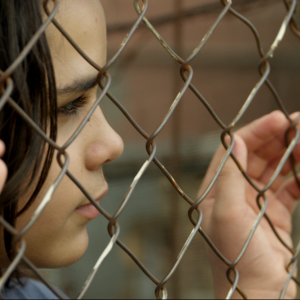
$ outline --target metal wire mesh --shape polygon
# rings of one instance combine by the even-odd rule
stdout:
[[[292,120],[276,90],[269,79],[271,69],[270,60],[282,41],[289,26],[296,36],[300,38],[300,33],[294,18],[297,6],[297,0],[284,0],[287,12],[279,29],[278,34],[268,51],[264,52],[258,32],[252,23],[232,8],[233,0],[221,0],[222,11],[201,41],[187,59],[181,58],[167,43],[146,17],[149,4],[147,0],[134,0],[133,4],[137,14],[137,19],[121,44],[119,49],[103,68],[98,65],[85,54],[62,27],[55,18],[59,8],[59,0],[44,0],[43,6],[48,18],[32,38],[17,60],[6,70],[1,70],[0,84],[3,89],[0,102],[0,110],[6,105],[10,105],[48,144],[58,151],[57,160],[61,168],[61,172],[48,191],[29,222],[19,232],[0,216],[0,224],[13,235],[15,241],[21,241],[16,256],[1,278],[0,283],[0,290],[18,265],[22,262],[37,275],[59,298],[64,298],[44,277],[29,259],[25,257],[26,241],[23,237],[38,219],[65,175],[68,176],[78,187],[84,195],[99,211],[108,221],[108,232],[111,237],[110,241],[99,257],[77,298],[81,299],[86,293],[102,263],[116,245],[125,251],[143,272],[156,286],[155,294],[157,298],[167,298],[168,294],[165,285],[173,275],[197,233],[201,235],[207,244],[217,256],[227,267],[227,277],[231,287],[226,298],[231,298],[236,290],[244,298],[248,297],[239,286],[239,277],[238,264],[243,257],[256,230],[263,218],[267,220],[275,235],[284,247],[290,251],[292,257],[286,267],[288,277],[282,289],[281,298],[285,297],[286,289],[292,279],[299,285],[300,281],[294,275],[298,260],[300,244],[294,249],[285,243],[266,213],[268,202],[266,193],[273,184],[289,159],[293,167],[294,177],[300,188],[293,152],[299,140],[299,130],[296,126],[300,119]],[[57,28],[84,59],[99,72],[98,77],[98,84],[101,89],[101,93],[91,109],[77,129],[66,143],[61,147],[47,136],[18,105],[10,96],[13,89],[13,83],[11,76],[31,50],[42,34],[52,22]],[[78,178],[74,177],[68,169],[69,164],[68,147],[73,143],[84,127],[97,107],[106,95],[145,140],[148,157],[133,180],[120,206],[113,215],[108,214],[93,198],[83,186]],[[193,228],[182,247],[173,266],[162,280],[156,278],[124,243],[119,239],[120,231],[118,220],[130,199],[132,194],[140,180],[148,168],[153,163],[160,169],[183,200],[190,205],[188,215]],[[161,45],[177,63],[184,84],[157,129],[150,134],[144,131],[123,106],[109,91],[112,80],[108,72],[110,68],[119,57],[138,27],[143,22]],[[193,76],[192,62],[195,57],[201,54],[202,49],[227,14],[231,14],[249,27],[255,38],[259,54],[261,58],[258,64],[260,79],[254,87],[238,113],[228,125],[223,123],[205,98],[201,94],[192,82]],[[221,139],[226,152],[212,180],[199,199],[191,199],[180,187],[173,176],[156,157],[157,149],[155,141],[174,113],[183,96],[188,89],[199,99],[215,121],[222,130]],[[229,261],[214,244],[201,226],[204,215],[199,207],[215,184],[229,156],[233,159],[247,181],[257,192],[257,203],[259,211],[255,222],[242,249],[234,261]],[[275,100],[291,124],[286,133],[286,150],[269,182],[263,188],[259,188],[243,168],[232,152],[235,144],[235,139],[233,131],[263,85],[267,85],[273,95]],[[52,1],[55,5],[54,9],[50,12],[47,4]],[[289,138],[292,131],[296,132],[291,139]]]

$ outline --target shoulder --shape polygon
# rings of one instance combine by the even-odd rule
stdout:
[[[2,290],[2,299],[58,299],[56,295],[51,292],[48,287],[47,287],[42,283],[32,279],[28,279],[24,280],[24,285],[16,284],[15,284],[10,288],[6,288]]]

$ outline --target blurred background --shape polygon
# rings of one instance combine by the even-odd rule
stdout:
[[[121,231],[120,239],[130,248],[157,278],[162,279],[169,272],[192,228],[187,215],[189,205],[181,199],[159,169],[153,164],[142,178],[119,220]],[[203,49],[192,63],[194,71],[193,83],[208,101],[224,123],[229,124],[235,116],[259,79],[258,64],[260,59],[254,37],[247,26],[228,13]],[[111,93],[116,96],[145,131],[151,133],[157,128],[183,85],[179,73],[179,66],[166,52],[143,23],[121,56],[110,70],[112,77]],[[157,139],[157,157],[173,175],[183,189],[192,199],[196,199],[196,194],[211,158],[219,144],[221,130],[202,104],[191,92],[187,91],[171,119]],[[148,11],[146,15],[166,41],[181,57],[187,58],[202,39],[223,8],[219,0],[150,0]],[[112,215],[120,204],[136,174],[148,156],[145,150],[145,141],[107,98],[101,106],[110,124],[124,138],[125,148],[123,157],[105,167],[105,174],[110,186],[110,191],[100,204]],[[85,298],[136,298],[147,299],[155,298],[154,292],[155,286],[119,247],[115,246],[103,264]],[[170,298],[214,298],[212,277],[201,236],[197,234],[177,270],[167,286]],[[271,62],[272,71],[270,77],[282,98],[289,112],[300,110],[300,56],[300,42],[289,30]],[[53,282],[73,298],[77,295],[93,266],[110,239],[107,230],[107,220],[100,216],[89,224],[90,244],[85,256],[74,265],[56,271],[45,271]],[[269,48],[276,36],[286,12],[283,0],[235,0],[233,6],[254,24],[260,34],[265,52]],[[137,17],[132,0],[102,0],[108,24],[108,58],[113,56]],[[240,122],[238,127],[278,108],[275,101],[267,87],[263,87]],[[298,211],[294,219],[294,235],[300,237]]]

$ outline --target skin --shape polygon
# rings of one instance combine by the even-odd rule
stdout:
[[[2,191],[4,184],[6,180],[7,174],[8,171],[6,166],[4,162],[0,158],[0,191]],[[5,145],[0,139],[0,157],[2,157],[5,151]]]
[[[88,244],[86,225],[89,220],[75,212],[76,207],[88,203],[80,191],[66,176],[54,194],[51,201],[30,231],[26,234],[27,250],[26,255],[39,267],[59,267],[73,263],[83,255]],[[255,201],[257,194],[246,182],[234,163],[229,158],[215,186],[200,206],[204,214],[202,227],[226,258],[233,261],[239,253],[256,218],[258,211]],[[278,242],[266,221],[262,220],[252,239],[248,249],[238,265],[240,276],[239,285],[250,298],[277,298],[287,276],[285,266],[292,255]],[[117,158],[123,150],[123,142],[109,125],[98,107],[83,131],[67,150],[70,157],[70,171],[96,199],[108,188],[101,169],[104,164]],[[235,154],[256,184],[262,187],[268,182],[285,148],[284,134],[289,125],[282,113],[274,112],[238,130],[236,134]],[[62,0],[57,19],[85,52],[100,65],[105,65],[106,52],[105,18],[99,0]],[[97,72],[75,51],[55,28],[51,25],[47,31],[47,35],[53,59],[58,90],[96,76]],[[293,179],[285,179],[291,170],[288,162],[268,194],[269,202],[267,212],[283,239],[291,246],[291,214],[300,196],[300,190]],[[62,145],[75,130],[96,99],[96,87],[83,93],[90,99],[86,105],[80,109],[76,116],[59,116],[58,125],[58,144]],[[221,299],[226,296],[230,288],[225,275],[227,267],[210,251],[210,257],[215,283],[216,296]],[[54,159],[47,180],[38,198],[28,211],[18,219],[17,226],[19,230],[25,225],[49,188],[59,173],[60,168]],[[199,192],[199,198],[214,175],[218,165],[224,154],[224,148],[220,147],[213,159]],[[58,106],[65,105],[83,94],[82,93],[59,94]],[[0,191],[4,184],[7,173],[6,165],[0,159]],[[292,282],[288,288],[286,296],[293,299],[296,294],[296,287]],[[300,159],[300,145],[293,151],[298,165]],[[2,256],[0,260],[2,267],[8,263],[3,255],[4,250],[0,249]],[[0,141],[0,158],[4,152],[4,144]],[[20,208],[28,198],[20,199]]]
[[[64,266],[76,262],[84,253],[88,245],[88,237],[86,226],[90,220],[75,211],[77,207],[89,203],[83,194],[71,180],[66,175],[38,220],[25,236],[27,244],[26,256],[39,267],[52,268]],[[107,191],[108,186],[103,174],[102,166],[120,156],[123,150],[123,142],[117,133],[110,127],[98,106],[91,118],[81,133],[66,151],[70,157],[69,171],[77,178],[95,199]],[[104,13],[99,0],[84,1],[80,0],[63,0],[60,5],[59,12],[56,18],[75,41],[98,65],[103,66],[106,61],[106,29]],[[92,67],[80,56],[55,27],[51,24],[46,32],[53,61],[58,90],[64,89],[69,86],[74,86],[74,82],[84,82],[88,79],[97,77],[98,72]],[[75,116],[58,115],[58,136],[57,141],[58,145],[63,145],[79,125],[95,101],[98,87],[94,87],[85,92],[71,92],[58,95],[58,107],[62,106],[83,95],[89,97],[87,104],[80,108]],[[39,196],[29,210],[17,219],[17,230],[23,228],[30,218],[53,182],[57,177],[61,169],[54,158],[47,180]],[[26,203],[28,197],[19,200],[20,208]],[[2,259],[2,266],[6,264],[8,260]],[[2,183],[5,173],[1,171]],[[5,168],[1,163],[0,168]]]
[[[259,211],[256,204],[257,192],[246,182],[231,157],[226,164],[215,186],[200,206],[204,216],[202,226],[205,231],[225,257],[231,261],[235,260],[242,248],[254,223]],[[275,236],[266,220],[262,219],[243,258],[237,265],[240,275],[239,285],[249,298],[278,298],[287,277],[286,266],[292,256],[282,245]],[[284,135],[290,124],[281,112],[276,111],[246,126],[235,134],[236,141],[234,153],[244,168],[257,185],[262,188],[268,183],[285,149]],[[300,190],[293,177],[287,180],[287,175],[292,171],[289,161],[272,187],[267,193],[268,201],[267,213],[281,237],[288,245],[292,246],[291,235],[291,215],[296,206],[297,201],[300,197]],[[215,282],[216,298],[225,298],[230,289],[226,276],[226,267],[209,248],[210,258]],[[213,159],[199,192],[199,197],[205,190],[216,171],[218,165],[225,153],[224,148],[220,147]],[[286,298],[296,298],[296,286],[292,281],[288,287]],[[300,145],[298,144],[294,151],[297,165],[300,161]],[[235,294],[234,298],[239,298],[239,294]],[[296,118],[298,114],[294,114],[292,118]]]

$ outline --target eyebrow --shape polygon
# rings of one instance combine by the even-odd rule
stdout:
[[[85,92],[91,89],[97,85],[98,84],[97,77],[96,75],[96,77],[86,78],[78,80],[76,80],[71,84],[61,88],[57,89],[57,94],[60,95],[70,94],[74,93]]]

